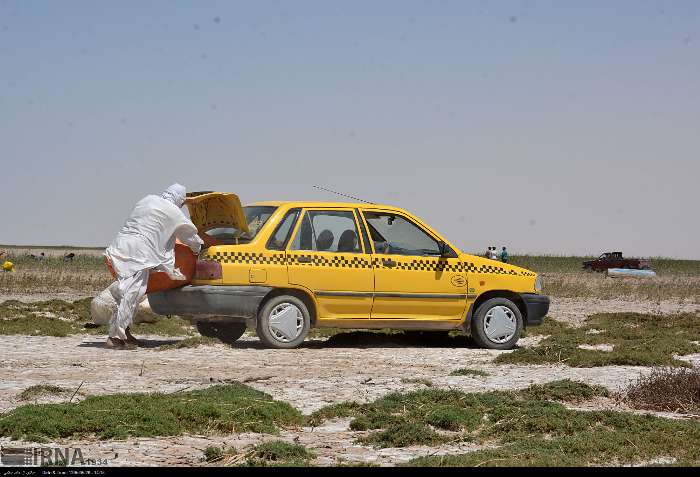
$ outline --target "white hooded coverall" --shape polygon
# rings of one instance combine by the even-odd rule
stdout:
[[[109,259],[118,278],[109,288],[117,304],[117,309],[110,322],[109,337],[126,340],[125,330],[132,322],[139,304],[145,296],[150,270],[164,271],[173,279],[181,279],[185,278],[175,266],[174,246],[176,238],[190,247],[195,254],[199,253],[203,242],[197,234],[197,229],[180,209],[184,203],[186,196],[186,187],[176,183],[166,189],[160,196],[148,195],[137,203],[115,239],[104,253]]]

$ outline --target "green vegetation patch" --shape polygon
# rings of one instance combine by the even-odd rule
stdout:
[[[315,454],[301,445],[282,441],[270,441],[255,446],[244,464],[245,466],[258,467],[272,467],[276,466],[293,467],[309,466],[309,461],[315,457]]]
[[[358,439],[359,443],[371,445],[378,448],[383,448],[406,447],[413,445],[435,445],[440,444],[450,439],[439,434],[427,425],[419,421],[405,421],[389,424],[387,428],[369,434]]]
[[[482,377],[486,377],[490,375],[489,373],[482,370],[466,368],[460,368],[453,371],[448,375],[453,376],[469,376]]]
[[[626,414],[626,418],[611,419],[596,413],[588,429],[578,433],[559,436],[552,438],[546,434],[538,433],[526,438],[516,439],[494,449],[483,450],[457,455],[423,457],[411,460],[406,466],[453,467],[494,466],[502,467],[563,466],[592,466],[642,464],[660,458],[672,458],[678,466],[696,466],[700,464],[700,434],[697,423],[666,420],[659,418]]]
[[[0,303],[0,335],[13,335],[50,336],[63,337],[74,334],[107,334],[108,326],[104,325],[89,327],[84,326],[91,321],[90,308],[92,297],[70,302],[58,299],[38,302],[26,303],[15,300],[10,300]],[[131,330],[135,335],[142,334],[148,334],[166,336],[174,336],[191,335],[194,329],[188,322],[178,317],[166,318],[149,312],[155,321],[151,323],[138,323],[131,326]]]
[[[521,391],[520,395],[526,399],[555,401],[575,403],[586,401],[598,396],[609,397],[610,393],[605,387],[594,385],[590,385],[566,379],[551,382],[540,385],[533,385]]]
[[[371,432],[360,437],[358,441],[380,447],[402,447],[415,444],[436,445],[442,442],[466,441],[495,447],[462,455],[429,457],[412,460],[409,465],[429,466],[540,465],[592,465],[637,463],[661,457],[671,457],[681,464],[700,464],[700,422],[691,420],[682,421],[615,411],[581,411],[568,409],[564,404],[550,399],[574,402],[596,396],[607,395],[607,391],[602,388],[564,380],[516,391],[469,394],[452,390],[425,390],[402,394],[394,393],[368,404],[342,403],[321,409],[312,415],[311,419],[320,420],[332,417],[354,417],[353,422],[361,421]]]
[[[423,378],[401,378],[401,383],[406,384],[419,384],[424,385],[428,387],[432,387],[433,386],[433,382],[427,379]]]
[[[700,314],[688,313],[665,315],[626,313],[607,313],[593,315],[586,320],[584,326],[576,329],[554,320],[546,320],[547,327],[532,331],[550,335],[536,346],[518,349],[510,353],[501,354],[495,361],[498,363],[537,364],[557,363],[577,367],[589,367],[613,365],[654,366],[665,366],[688,367],[688,363],[675,359],[673,355],[682,355],[700,352],[700,346],[692,343],[700,334]],[[600,345],[603,344],[613,345],[612,351],[604,351],[578,348],[582,345]]]
[[[60,395],[65,393],[69,391],[68,389],[53,385],[42,384],[40,385],[35,385],[28,388],[21,392],[17,397],[21,400],[26,401],[35,399],[41,396],[52,395]]]
[[[65,404],[23,405],[0,416],[0,436],[35,441],[50,439],[95,435],[102,439],[134,437],[174,436],[186,433],[203,433],[222,434],[246,432],[277,433],[279,426],[299,425],[303,420],[300,412],[287,403],[276,401],[270,396],[244,385],[236,384],[220,385],[201,390],[168,394],[156,393],[121,394],[98,396],[91,396],[76,404]]]
[[[405,393],[391,393],[371,403],[365,404],[346,402],[325,407],[313,413],[309,418],[309,424],[316,425],[325,420],[336,417],[353,417],[349,428],[359,431],[372,430],[377,431],[360,438],[360,442],[380,447],[403,447],[416,444],[432,445],[455,438],[441,431],[463,432],[463,436],[486,435],[483,422],[484,416],[496,413],[505,414],[516,411],[520,408],[536,416],[542,414],[541,407],[558,406],[545,400],[552,399],[578,401],[598,395],[607,395],[607,390],[564,379],[540,386],[534,386],[518,392],[498,392],[478,394],[468,394],[454,390],[428,389]],[[496,419],[490,427],[500,426],[500,419]]]
[[[224,448],[213,446],[208,446],[204,451],[203,455],[204,460],[208,462],[212,462],[220,460],[224,456],[225,452]]]

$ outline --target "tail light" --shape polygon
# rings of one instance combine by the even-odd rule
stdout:
[[[197,260],[196,264],[195,275],[195,279],[209,280],[220,279],[222,278],[222,268],[220,262],[216,261],[208,260]]]

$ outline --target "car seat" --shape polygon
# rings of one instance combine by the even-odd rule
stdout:
[[[333,245],[334,237],[333,233],[329,230],[325,228],[318,236],[316,240],[317,250],[320,251],[328,251],[331,247]]]
[[[340,237],[338,243],[338,252],[354,252],[358,251],[357,242],[357,235],[353,230],[349,229],[343,232]]]

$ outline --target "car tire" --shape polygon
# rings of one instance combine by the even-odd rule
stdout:
[[[246,331],[246,324],[237,322],[197,322],[196,325],[198,331],[202,336],[216,338],[225,343],[231,344],[237,341]]]
[[[258,314],[257,327],[257,334],[260,339],[267,347],[281,349],[290,349],[298,347],[305,339],[310,329],[310,313],[305,303],[299,298],[288,295],[283,295],[272,298],[263,305]]]
[[[471,323],[471,335],[475,342],[482,348],[500,350],[512,349],[520,337],[523,329],[523,319],[520,310],[514,302],[505,298],[493,298],[486,301],[479,306],[473,316]]]

